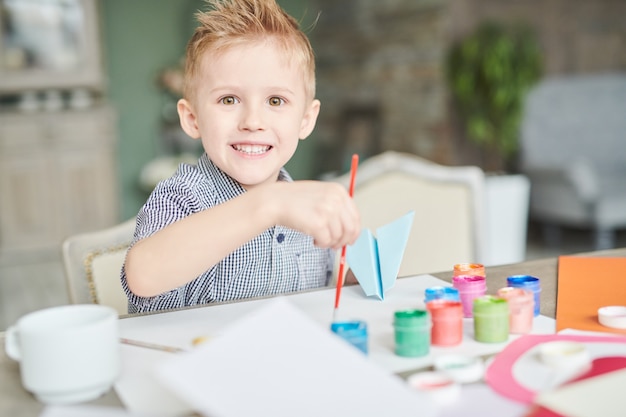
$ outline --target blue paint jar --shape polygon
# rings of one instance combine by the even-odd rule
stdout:
[[[453,301],[460,301],[460,298],[458,289],[453,287],[437,286],[425,288],[425,293],[424,304],[428,303],[429,301],[441,299]]]
[[[541,291],[540,282],[539,278],[533,276],[527,275],[515,275],[507,277],[507,286],[517,288],[521,288],[534,294],[534,317],[539,316],[540,312],[540,295]]]
[[[343,339],[367,355],[368,353],[368,340],[367,325],[364,321],[355,320],[349,321],[335,322],[331,323],[331,330]]]

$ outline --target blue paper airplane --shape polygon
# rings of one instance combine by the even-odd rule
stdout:
[[[373,236],[370,230],[364,229],[355,243],[346,248],[346,261],[367,296],[375,295],[382,300],[386,291],[393,287],[397,277],[411,229],[415,211],[410,211],[405,215],[387,224],[376,229],[377,238]]]

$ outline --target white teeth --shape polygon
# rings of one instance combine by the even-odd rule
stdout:
[[[267,152],[270,148],[270,146],[266,145],[233,145],[233,148],[240,152],[246,153],[249,154],[261,154]]]

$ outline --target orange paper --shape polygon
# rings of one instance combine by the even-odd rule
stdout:
[[[597,312],[600,307],[611,305],[626,305],[626,258],[594,257],[560,256],[558,260],[558,282],[557,291],[556,326],[557,331],[569,328],[582,330],[617,333],[626,335],[626,329],[617,329],[603,326],[598,321],[598,316]]]

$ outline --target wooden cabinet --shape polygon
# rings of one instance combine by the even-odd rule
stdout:
[[[0,113],[0,256],[6,256],[16,251],[39,249],[60,251],[61,242],[69,235],[111,226],[117,222],[119,209],[116,168],[117,121],[113,110],[107,106],[100,106],[87,109],[30,113],[8,112]]]

